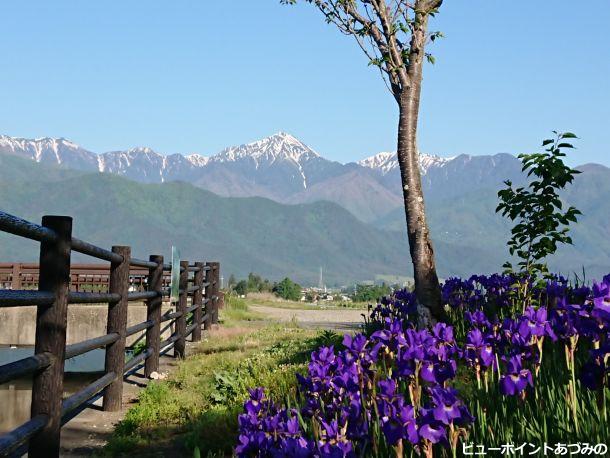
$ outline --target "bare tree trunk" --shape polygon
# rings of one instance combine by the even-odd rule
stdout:
[[[417,147],[417,132],[424,52],[426,35],[427,17],[424,15],[419,17],[419,27],[414,33],[412,39],[409,66],[410,87],[404,89],[398,98],[399,108],[398,142],[397,153],[401,174],[408,235],[409,246],[414,270],[415,290],[419,303],[427,307],[435,318],[441,319],[443,315],[441,300],[441,292],[435,265],[434,251],[430,237],[426,219],[424,200],[422,189]]]

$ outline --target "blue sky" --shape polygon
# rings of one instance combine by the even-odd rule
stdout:
[[[214,154],[226,146],[251,141],[281,130],[290,132],[330,159],[347,162],[381,151],[395,149],[396,106],[377,73],[368,64],[354,42],[326,23],[311,5],[283,6],[277,0],[185,1],[32,1],[6,0],[0,3],[0,57],[0,133],[23,137],[64,136],[96,152],[147,145],[161,152]],[[574,1],[446,0],[431,28],[447,35],[430,48],[437,61],[425,69],[419,144],[422,151],[448,156],[460,153],[482,154],[532,151],[553,129],[570,130],[582,137],[570,163],[600,162],[610,166],[610,149],[605,138],[610,122],[610,29],[610,1],[592,0],[579,8]]]

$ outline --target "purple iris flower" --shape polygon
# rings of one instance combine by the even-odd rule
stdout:
[[[378,381],[377,405],[381,423],[381,427],[387,442],[391,445],[397,444],[399,440],[406,439],[416,445],[419,441],[414,408],[405,402],[403,395],[396,393],[397,384],[394,380],[389,379]]]
[[[537,310],[530,306],[526,310],[521,319],[518,329],[520,334],[527,338],[529,336],[542,337],[547,336],[554,341],[558,339],[553,331],[547,316],[547,311],[546,307],[539,307]]]
[[[505,395],[515,395],[520,393],[526,388],[528,384],[533,387],[533,380],[531,372],[527,369],[522,368],[521,356],[517,355],[510,358],[507,364],[507,373],[500,378],[500,390]]]
[[[439,387],[435,387],[430,390],[434,407],[431,411],[435,419],[448,426],[461,416],[460,407],[461,403],[456,395],[456,391],[452,389],[446,389]]]
[[[386,439],[390,445],[396,445],[400,439],[406,439],[413,444],[419,443],[419,437],[414,408],[410,405],[405,403],[404,398],[400,397],[394,401],[390,414],[381,418],[382,430]]]
[[[447,445],[447,432],[445,426],[439,421],[434,418],[432,411],[425,409],[421,409],[421,414],[418,418],[418,423],[419,427],[418,431],[421,438],[430,442],[433,444],[442,443]]]
[[[475,328],[468,333],[466,342],[463,353],[464,358],[472,365],[476,365],[478,364],[486,368],[495,364],[495,356],[492,345],[490,343],[490,339],[486,339],[481,331]]]
[[[593,308],[591,315],[607,325],[610,321],[610,282],[604,282],[602,283],[593,285]]]
[[[264,398],[264,392],[263,388],[260,387],[252,389],[249,389],[250,398],[246,401],[244,405],[244,409],[247,414],[256,416],[260,412]]]
[[[390,399],[394,397],[396,393],[397,384],[395,380],[390,379],[379,380],[378,385],[379,389],[378,392],[378,396],[385,399]]]
[[[405,336],[403,330],[403,321],[398,319],[392,320],[386,317],[384,329],[375,332],[371,335],[371,339],[381,342],[387,346],[390,350],[395,351],[401,346],[406,345]]]
[[[491,324],[484,312],[480,310],[473,311],[475,312],[466,311],[464,314],[465,319],[473,326],[478,328],[489,329],[491,326]]]
[[[423,361],[420,373],[422,380],[435,384],[442,384],[446,381],[455,378],[457,367],[456,361],[452,360],[446,361]]]
[[[445,344],[449,344],[449,345],[454,343],[454,336],[453,327],[448,325],[440,322],[435,324],[433,328],[432,333],[439,343]]]
[[[321,457],[326,458],[335,458],[354,457],[355,455],[353,451],[352,443],[343,435],[341,433],[339,425],[335,419],[329,422],[321,421],[322,428],[321,433],[322,439],[318,441],[318,449]]]

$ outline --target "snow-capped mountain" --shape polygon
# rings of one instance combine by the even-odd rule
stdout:
[[[257,141],[227,148],[212,156],[196,154],[185,155],[175,154],[165,155],[146,147],[96,154],[64,138],[42,138],[31,140],[0,135],[0,153],[15,155],[38,162],[77,170],[117,174],[136,181],[154,183],[185,181],[223,196],[232,197],[266,197],[282,203],[298,204],[326,200],[338,203],[364,221],[374,221],[402,206],[402,190],[396,153],[383,152],[354,163],[343,164],[325,159],[310,147],[288,133],[281,132]],[[419,160],[426,199],[444,196],[448,193],[459,194],[482,188],[499,187],[504,179],[511,178],[520,171],[519,162],[511,155],[479,156],[461,155],[451,159],[422,153]]]
[[[0,153],[13,154],[43,163],[51,163],[77,169],[93,170],[97,161],[97,155],[64,138],[52,138],[46,137],[33,140],[0,135]]]
[[[298,183],[299,188],[306,189],[308,183],[307,168],[316,163],[328,162],[317,153],[290,134],[281,132],[266,138],[250,143],[230,147],[211,157],[194,154],[184,156],[179,154],[163,155],[147,147],[139,147],[126,150],[95,154],[66,139],[43,138],[31,140],[0,135],[0,152],[25,157],[40,163],[51,164],[82,170],[87,170],[118,174],[140,181],[149,182],[162,182],[183,179],[197,179],[198,172],[205,174],[205,169],[220,164],[229,164],[233,169],[236,164],[247,169],[251,168],[264,174],[275,168],[281,169]]]
[[[359,161],[357,162],[360,166],[379,171],[382,175],[386,175],[394,170],[398,170],[399,166],[396,152],[382,152]],[[427,174],[429,169],[441,167],[450,161],[455,158],[446,158],[435,155],[420,153],[419,160],[420,169],[423,175]]]

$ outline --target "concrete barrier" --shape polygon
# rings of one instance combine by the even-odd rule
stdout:
[[[0,345],[33,346],[35,342],[36,307],[17,307],[13,308],[0,308]],[[106,334],[107,305],[70,305],[68,309],[67,344],[76,343]],[[127,327],[146,321],[146,305],[130,304],[128,310]],[[131,345],[143,332],[130,336],[127,340],[127,346]],[[169,328],[162,336],[164,340],[172,334]],[[161,312],[164,313],[172,307],[164,305]],[[161,323],[162,328],[168,323]]]

